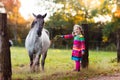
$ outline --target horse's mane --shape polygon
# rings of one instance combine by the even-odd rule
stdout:
[[[31,28],[33,28],[36,22],[37,21],[33,21],[31,25]]]

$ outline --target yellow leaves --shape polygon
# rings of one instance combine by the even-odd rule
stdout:
[[[19,25],[20,24],[25,23],[25,20],[21,18],[18,20]]]
[[[76,24],[83,20],[84,18],[82,16],[76,15],[74,18],[74,23],[76,23]]]
[[[81,4],[79,5],[86,6],[84,7],[90,10],[91,9],[99,8],[102,3],[103,5],[104,0],[79,0],[77,1]]]
[[[108,37],[104,36],[103,35],[102,40],[103,42],[107,42],[108,41]]]
[[[62,16],[65,21],[66,21],[70,20],[65,16],[67,15],[64,15]]]
[[[25,19],[23,18],[19,12],[19,9],[21,4],[19,0],[7,0],[7,2],[4,2],[5,8],[7,12],[8,16],[8,18],[11,24],[17,24],[15,23],[19,24],[23,24],[26,23]]]
[[[17,7],[13,7],[13,11],[14,13],[18,13],[18,7],[16,6]]]
[[[80,14],[84,14],[85,13],[81,10],[80,10],[76,13]]]
[[[18,43],[22,43],[22,41],[20,37],[17,38],[18,42]]]
[[[9,15],[9,19],[13,20],[14,19],[14,15],[10,14],[7,15]]]
[[[120,18],[120,9],[118,9],[114,14],[115,17]]]

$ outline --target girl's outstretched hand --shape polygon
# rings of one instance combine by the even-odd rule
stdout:
[[[56,35],[57,38],[63,38],[63,35]]]
[[[63,38],[65,36],[61,35],[56,35],[54,39],[55,40],[60,39],[58,38]]]

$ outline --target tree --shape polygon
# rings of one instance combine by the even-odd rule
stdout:
[[[120,26],[119,21],[119,19],[116,26],[118,27],[116,31],[116,37],[117,49],[117,62],[120,62],[120,31],[119,24]],[[114,24],[114,26],[115,26],[115,25]]]
[[[9,40],[8,42],[9,38],[8,28],[6,24],[7,24],[7,15],[5,14],[0,14],[0,22],[1,20],[0,25],[0,30],[1,28],[0,35],[0,43],[1,41],[0,46],[0,80],[11,80],[12,71],[11,68],[11,57],[10,59],[11,55],[10,57],[10,51]]]
[[[109,32],[115,32],[116,37],[116,41],[117,51],[117,62],[120,62],[120,28],[119,24],[120,26],[119,20],[120,22],[120,1],[118,0],[117,0],[115,4],[117,5],[117,9],[116,10],[113,14],[113,18],[112,23],[109,27],[113,26],[114,27],[111,29],[114,29]]]
[[[21,3],[18,1],[20,0],[1,0],[1,3],[2,1],[5,7],[8,18],[8,23],[10,34],[10,38],[13,39],[13,37],[15,41],[18,42],[18,40],[25,37],[26,36],[26,32],[25,34],[27,28],[26,27],[26,26],[28,23],[21,15],[19,12],[19,7],[20,9]]]
[[[120,17],[120,3],[119,5],[120,1],[118,0],[109,0],[111,1],[107,0],[109,1],[106,0],[104,3],[103,7],[100,8],[100,12],[98,13],[105,14],[112,16],[112,18],[111,22],[108,22],[104,24],[103,33],[104,36],[108,38],[108,36],[109,38],[112,33],[114,36],[114,42],[117,48],[117,62],[120,62],[120,25],[119,27],[120,23],[119,25]],[[112,38],[113,40],[113,35]]]

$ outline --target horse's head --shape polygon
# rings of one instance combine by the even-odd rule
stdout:
[[[38,29],[37,30],[37,35],[40,36],[41,36],[41,32],[43,28],[44,22],[44,18],[46,17],[47,13],[43,15],[38,14],[40,15],[37,15],[33,14],[33,15],[35,18],[33,22],[32,23],[31,27],[33,28],[35,25]]]

